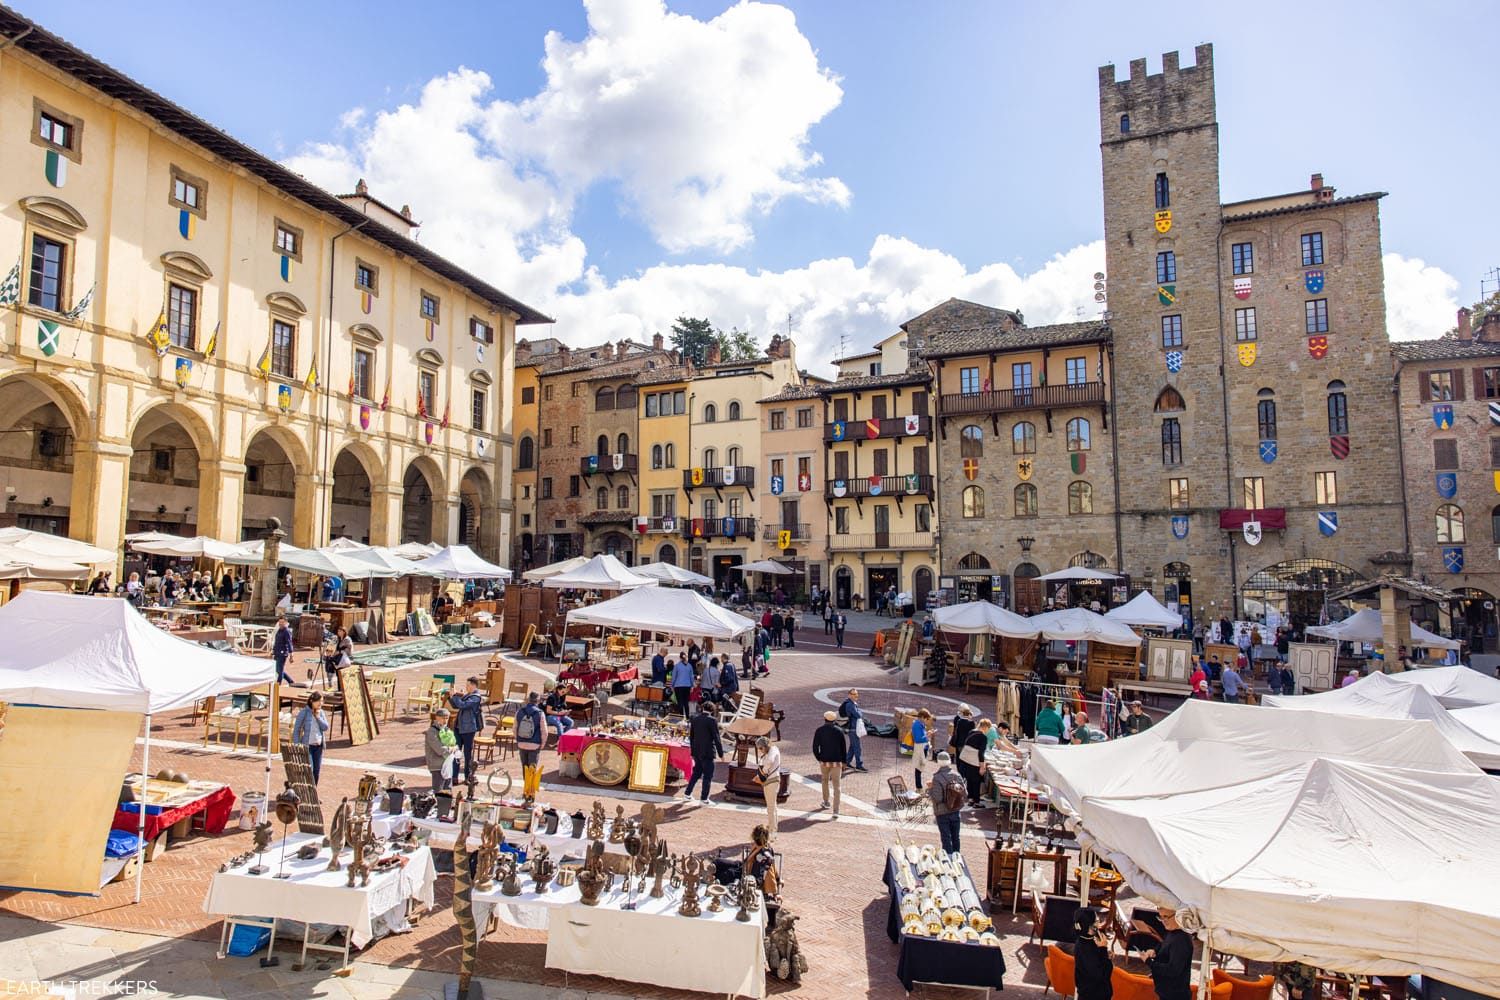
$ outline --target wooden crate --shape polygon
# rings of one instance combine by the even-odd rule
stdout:
[[[1137,648],[1111,645],[1091,640],[1085,674],[1085,690],[1092,692],[1099,692],[1112,685],[1118,680],[1136,680],[1139,675]]]

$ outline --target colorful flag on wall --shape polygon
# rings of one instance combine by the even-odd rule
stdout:
[[[60,328],[58,323],[41,319],[38,323],[38,346],[43,355],[49,357],[53,356],[57,351],[59,344]]]
[[[87,291],[72,309],[68,310],[64,315],[67,320],[72,321],[76,321],[90,308],[95,290],[97,286],[92,284]]]
[[[292,260],[290,256],[281,254],[280,258],[279,269],[280,275],[284,282],[290,282],[292,279]]]
[[[0,306],[16,305],[19,301],[20,281],[20,264],[19,259],[0,284]]]
[[[424,399],[420,393],[419,394],[417,400],[417,414],[420,419],[425,419],[428,415]]]
[[[312,391],[316,389],[319,383],[318,362],[315,356],[311,363],[309,371],[304,381],[304,386],[307,391]]]
[[[217,323],[204,349],[204,355],[205,359],[212,359],[216,354],[221,326],[221,322]]]
[[[46,151],[44,171],[45,176],[49,183],[56,188],[61,188],[66,184],[67,166],[67,158],[54,149]]]
[[[271,368],[271,345],[269,339],[259,360],[255,366],[262,379],[268,378]]]
[[[385,411],[389,408],[391,396],[391,377],[388,372],[388,378],[379,406],[380,411]]]
[[[166,311],[163,309],[156,320],[148,330],[147,337],[155,350],[158,357],[162,357],[166,355],[170,342],[167,323]]]
[[[182,208],[179,212],[179,220],[178,227],[180,235],[185,239],[190,240],[194,238],[196,231],[196,225],[197,217],[190,211]]]
[[[451,400],[445,402],[445,408],[441,419],[440,426],[443,428],[448,428],[450,423]]]

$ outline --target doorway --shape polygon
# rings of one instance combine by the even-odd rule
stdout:
[[[852,597],[852,572],[848,566],[839,566],[835,572],[835,603],[838,608],[847,610],[851,607]]]
[[[895,567],[867,567],[866,596],[866,607],[874,609],[877,595],[883,595],[892,587],[900,592],[900,578],[899,569]]]

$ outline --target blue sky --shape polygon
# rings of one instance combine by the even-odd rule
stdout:
[[[1480,276],[1500,262],[1492,234],[1497,220],[1492,77],[1474,40],[1496,37],[1500,5],[1474,3],[1185,5],[835,2],[789,3],[790,12],[717,3],[619,0],[480,3],[327,5],[74,2],[52,6],[21,0],[20,11],[239,137],[333,188],[367,175],[377,196],[415,207],[426,241],[559,317],[556,334],[578,343],[659,329],[682,311],[765,333],[790,312],[808,363],[846,343],[869,339],[950,294],[1026,309],[1031,321],[1071,319],[1090,306],[1088,276],[1102,261],[1096,67],[1146,55],[1155,72],[1162,52],[1214,41],[1225,201],[1302,188],[1315,170],[1345,193],[1380,190],[1393,336],[1434,336],[1451,323],[1452,306],[1478,297]],[[547,32],[559,34],[559,64],[543,68]],[[182,24],[204,31],[201,46],[172,41]]]

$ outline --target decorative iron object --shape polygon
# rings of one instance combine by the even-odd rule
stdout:
[[[331,857],[327,871],[337,871],[341,870],[340,854],[345,845],[348,830],[349,818],[349,804],[346,796],[334,812],[327,839],[331,850]]]
[[[594,800],[586,831],[586,837],[591,841],[602,841],[605,836],[605,825],[606,821],[604,807],[599,801]]]
[[[286,843],[289,831],[289,825],[297,819],[300,798],[288,782],[283,791],[277,798],[275,802],[275,814],[278,820],[283,823],[283,842],[281,854],[280,870],[274,877],[278,879],[284,879],[291,876],[285,871],[286,849]]]
[[[538,844],[534,849],[531,859],[531,872],[535,885],[535,891],[539,894],[547,892],[554,874],[557,869],[557,865],[551,861],[549,851],[545,845]]]
[[[624,846],[626,854],[632,858],[639,854],[643,841],[638,823],[632,821],[629,825],[625,834],[621,841]]]
[[[689,854],[678,859],[677,866],[683,885],[683,896],[678,910],[679,914],[688,917],[695,917],[702,913],[697,893],[698,886],[703,875],[704,863],[694,855]]]
[[[800,985],[802,974],[809,970],[806,960],[801,952],[794,925],[799,918],[784,907],[778,911],[774,926],[768,933],[765,942],[765,952],[769,971],[779,979]]]
[[[254,830],[254,852],[259,856],[256,865],[247,870],[247,874],[261,876],[270,870],[264,864],[264,854],[269,847],[273,836],[273,827],[270,819],[257,824]],[[238,867],[232,859],[230,867]],[[242,858],[238,863],[242,865],[247,858]]]
[[[510,897],[519,896],[522,891],[518,876],[518,868],[515,855],[508,852],[502,852],[499,857],[496,870],[501,880],[501,894]]]
[[[475,890],[486,893],[493,889],[499,853],[499,847],[503,840],[503,834],[496,823],[487,823],[482,828],[481,841],[477,859]]]
[[[622,805],[617,805],[614,817],[610,825],[609,838],[609,843],[622,843],[626,835],[627,827],[627,822]]]
[[[347,870],[346,887],[354,887],[357,881],[361,887],[368,886],[371,872],[370,855],[377,852],[370,850],[376,846],[371,827],[371,816],[366,812],[360,811],[357,804],[348,823],[348,842],[354,853]]]
[[[574,839],[582,839],[585,832],[586,824],[586,817],[581,809],[576,811],[570,816],[571,826],[570,836]]]

